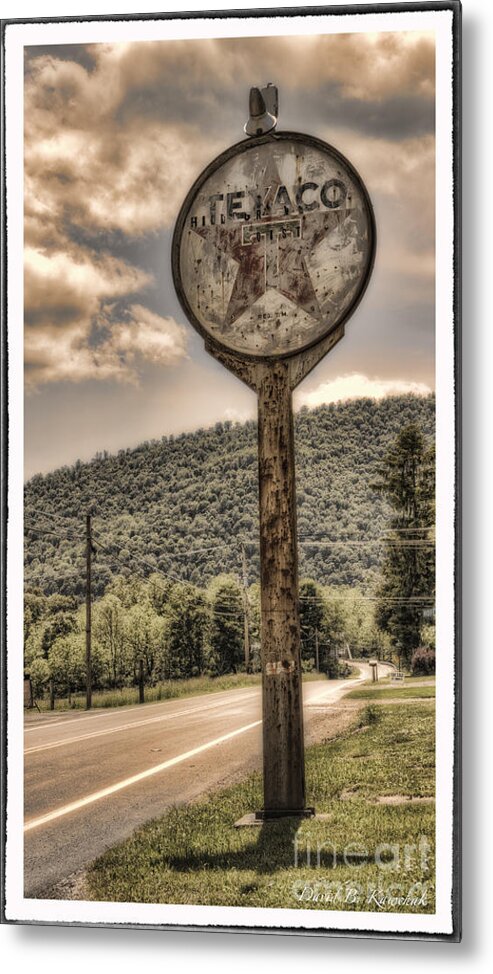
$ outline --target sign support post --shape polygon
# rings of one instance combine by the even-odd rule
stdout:
[[[172,248],[173,277],[178,297],[190,322],[205,339],[205,350],[258,394],[259,515],[260,525],[264,805],[255,815],[257,821],[290,816],[307,817],[315,810],[306,806],[304,756],[296,518],[295,466],[292,391],[344,335],[344,324],[361,299],[372,271],[375,242],[374,215],[366,189],[350,163],[338,151],[317,139],[297,133],[273,133],[274,115],[266,113],[263,101],[256,96],[250,101],[254,136],[225,151],[200,175],[184,202],[176,224]],[[270,127],[266,134],[259,134],[263,123]]]
[[[263,817],[275,817],[281,814],[306,814],[305,792],[300,639],[295,486],[294,433],[289,371],[284,363],[277,363],[266,375],[259,389],[258,410],[261,594],[263,693],[263,746],[264,798]]]

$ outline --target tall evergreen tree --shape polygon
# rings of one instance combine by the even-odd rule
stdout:
[[[166,661],[167,677],[171,679],[198,676],[202,674],[206,668],[207,648],[207,633],[209,613],[204,597],[199,589],[189,583],[178,583],[171,588],[166,619],[167,657]]]
[[[390,529],[387,537],[376,611],[377,622],[381,629],[388,632],[400,658],[407,664],[421,641],[421,633],[424,623],[424,608],[432,608],[435,591],[434,525],[435,517],[435,458],[433,446],[428,445],[417,424],[409,424],[400,432],[379,470],[379,481],[372,486],[387,498],[393,512]]]
[[[210,638],[211,650],[211,662],[216,672],[220,674],[235,672],[244,665],[244,618],[242,592],[239,582],[232,576],[221,575],[213,581],[209,589],[212,613]]]
[[[320,643],[322,639],[325,615],[325,611],[322,587],[312,579],[302,579],[299,586],[300,604],[301,650],[302,659],[307,661],[312,660],[315,667],[317,660],[317,644],[318,650],[319,664],[321,659]]]

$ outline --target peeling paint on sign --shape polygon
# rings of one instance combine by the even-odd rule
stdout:
[[[201,330],[231,350],[249,355],[265,356],[291,354],[318,342],[348,314],[363,288],[371,268],[373,245],[371,205],[357,174],[337,152],[320,141],[284,136],[240,145],[238,152],[210,171],[187,202],[180,218],[179,273],[181,288],[190,312]]]

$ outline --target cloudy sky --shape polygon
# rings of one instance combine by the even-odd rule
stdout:
[[[202,341],[187,322],[175,296],[170,271],[171,236],[178,211],[193,180],[211,159],[243,136],[250,85],[273,81],[280,89],[280,129],[298,130],[322,138],[346,154],[364,179],[375,207],[378,236],[376,268],[363,301],[346,327],[346,337],[297,390],[295,404],[312,406],[357,395],[381,395],[408,390],[424,392],[434,388],[434,35],[410,32],[302,37],[142,42],[26,49],[25,93],[25,352],[26,374],[25,445],[26,475],[159,436],[204,426],[223,418],[243,419],[255,416],[254,395],[205,353]]]

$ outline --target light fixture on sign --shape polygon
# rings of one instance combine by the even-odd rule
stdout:
[[[277,124],[277,88],[270,83],[267,88],[261,89],[253,86],[250,91],[249,102],[249,109],[250,117],[244,127],[245,133],[249,136],[256,136],[265,134],[273,130]],[[275,107],[275,112],[268,110]]]

